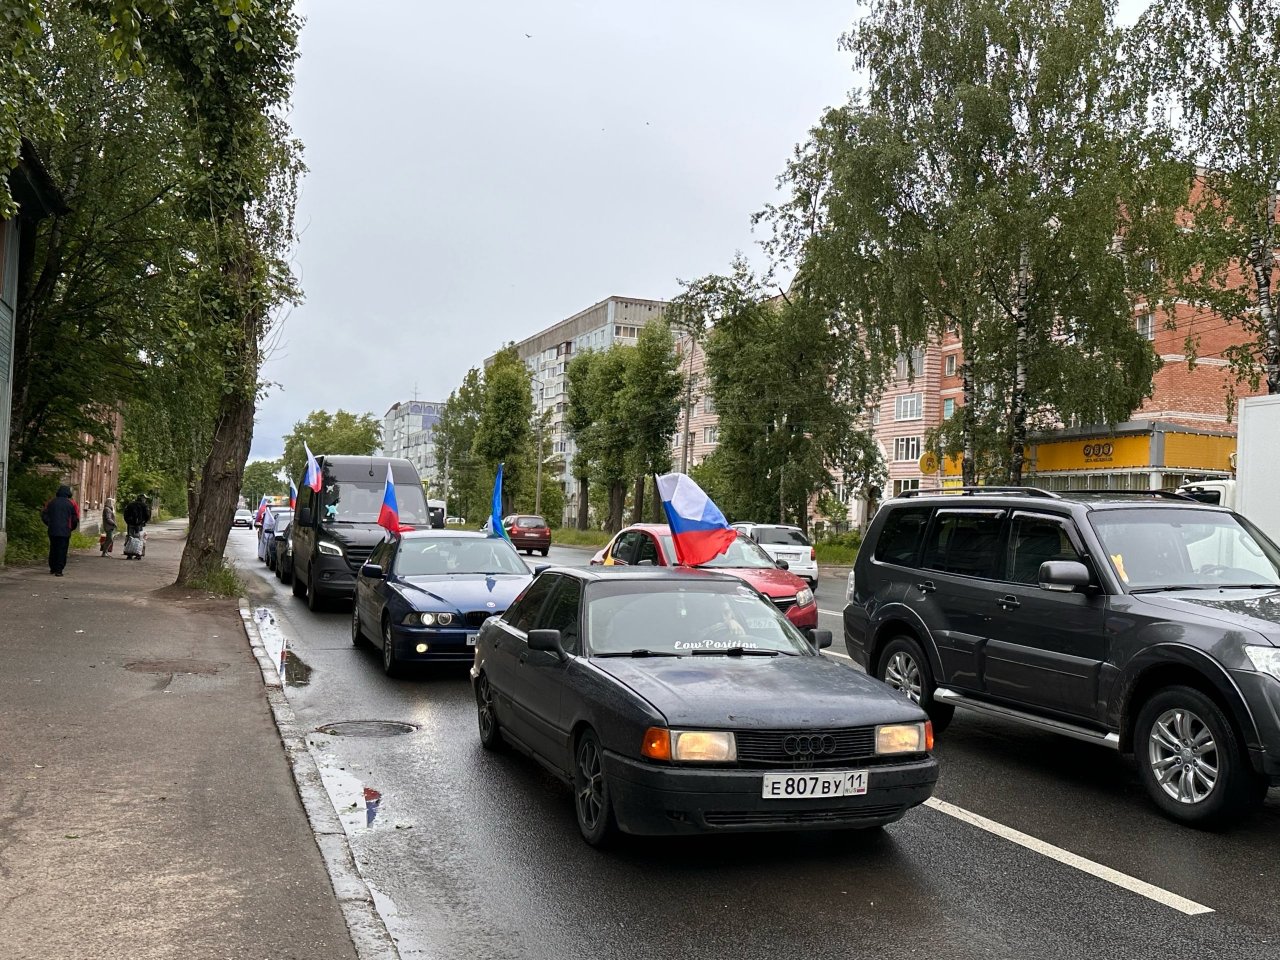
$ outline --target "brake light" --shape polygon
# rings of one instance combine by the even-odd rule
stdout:
[[[816,548],[811,545],[810,554],[810,561],[816,561]]]

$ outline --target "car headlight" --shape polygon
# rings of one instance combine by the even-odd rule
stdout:
[[[814,595],[811,589],[806,587],[800,590],[796,596],[796,606],[803,607],[810,605],[814,602]]]
[[[647,729],[643,740],[641,751],[644,756],[654,759],[688,762],[731,762],[736,760],[736,743],[733,733],[720,731],[703,731],[669,730],[658,726]]]
[[[321,539],[317,543],[317,550],[322,554],[332,556],[343,556],[342,548],[337,544],[330,541]]]
[[[911,753],[921,753],[931,748],[931,739],[926,728],[932,726],[924,722],[881,725],[876,727],[876,755]]]
[[[1242,650],[1255,671],[1280,679],[1280,648],[1256,645],[1245,645]]]
[[[436,613],[428,612],[415,612],[407,615],[402,623],[406,625],[432,626],[436,625],[443,626],[449,625],[453,620],[453,615],[447,612]]]

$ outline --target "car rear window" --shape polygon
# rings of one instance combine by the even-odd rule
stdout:
[[[908,566],[913,564],[929,517],[929,509],[925,507],[891,509],[877,541],[874,556],[877,561]]]
[[[808,538],[798,530],[791,530],[784,528],[772,528],[764,527],[755,529],[754,538],[759,544],[806,546],[810,545]]]
[[[516,522],[517,527],[522,528],[541,528],[547,525],[545,519],[541,517],[533,516],[531,517],[520,517]]]

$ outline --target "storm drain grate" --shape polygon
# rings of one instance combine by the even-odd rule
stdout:
[[[398,721],[372,720],[359,720],[335,722],[316,727],[316,732],[337,736],[373,738],[395,736],[414,732],[418,729],[417,725]]]

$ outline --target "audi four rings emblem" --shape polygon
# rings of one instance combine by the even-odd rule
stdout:
[[[834,754],[837,745],[835,738],[831,735],[797,736],[787,736],[783,743],[783,749],[789,756],[809,755],[816,756]]]

